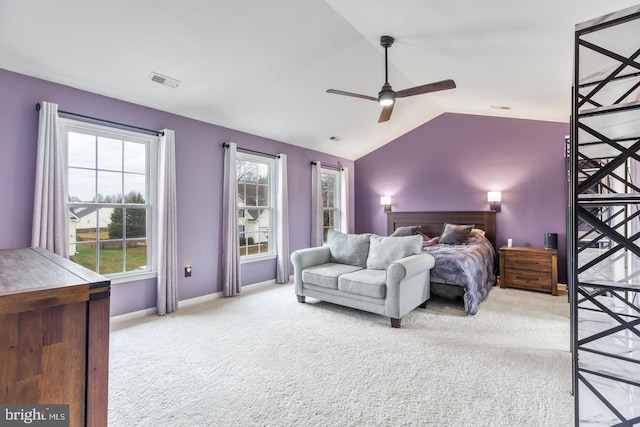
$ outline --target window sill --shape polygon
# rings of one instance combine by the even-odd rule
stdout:
[[[278,256],[275,254],[270,254],[266,255],[259,255],[253,256],[241,257],[240,262],[240,264],[250,263],[275,259]]]
[[[110,279],[112,285],[126,283],[148,279],[157,278],[157,272],[154,271],[150,272],[133,272],[116,276],[112,276],[106,275],[106,277]]]

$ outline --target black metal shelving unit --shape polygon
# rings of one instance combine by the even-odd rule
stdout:
[[[573,388],[575,399],[575,425],[610,426],[640,426],[640,5],[577,25],[575,34],[574,83],[572,98],[572,122],[570,140],[569,207],[567,238],[573,363]]]

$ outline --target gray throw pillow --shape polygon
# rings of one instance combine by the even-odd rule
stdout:
[[[370,245],[369,254],[366,266],[370,269],[386,270],[390,264],[398,260],[406,257],[412,255],[420,254],[423,240],[420,235],[397,237],[383,237],[372,234],[370,240]]]
[[[327,236],[327,244],[330,250],[331,262],[356,266],[365,268],[366,266],[370,243],[370,233],[360,234],[346,234],[330,229]]]
[[[396,229],[390,236],[390,237],[394,237],[411,236],[417,234],[417,232],[420,227],[421,226],[404,226]]]
[[[466,244],[469,238],[471,231],[474,227],[474,224],[468,225],[460,225],[445,223],[444,228],[439,240],[439,244],[444,244],[457,245]]]

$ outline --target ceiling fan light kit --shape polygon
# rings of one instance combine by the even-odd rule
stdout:
[[[327,92],[335,94],[359,98],[378,102],[383,108],[378,123],[388,121],[392,113],[396,98],[400,98],[455,88],[456,86],[455,82],[450,79],[423,85],[395,92],[392,88],[388,81],[388,64],[387,49],[392,46],[393,42],[395,41],[393,37],[384,34],[380,39],[380,44],[385,50],[385,81],[377,98],[371,96],[338,90],[328,88]]]

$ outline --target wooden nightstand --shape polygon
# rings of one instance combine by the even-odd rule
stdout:
[[[500,248],[500,288],[510,287],[548,292],[555,296],[558,296],[557,283],[557,250],[531,247],[508,247],[504,246]]]

